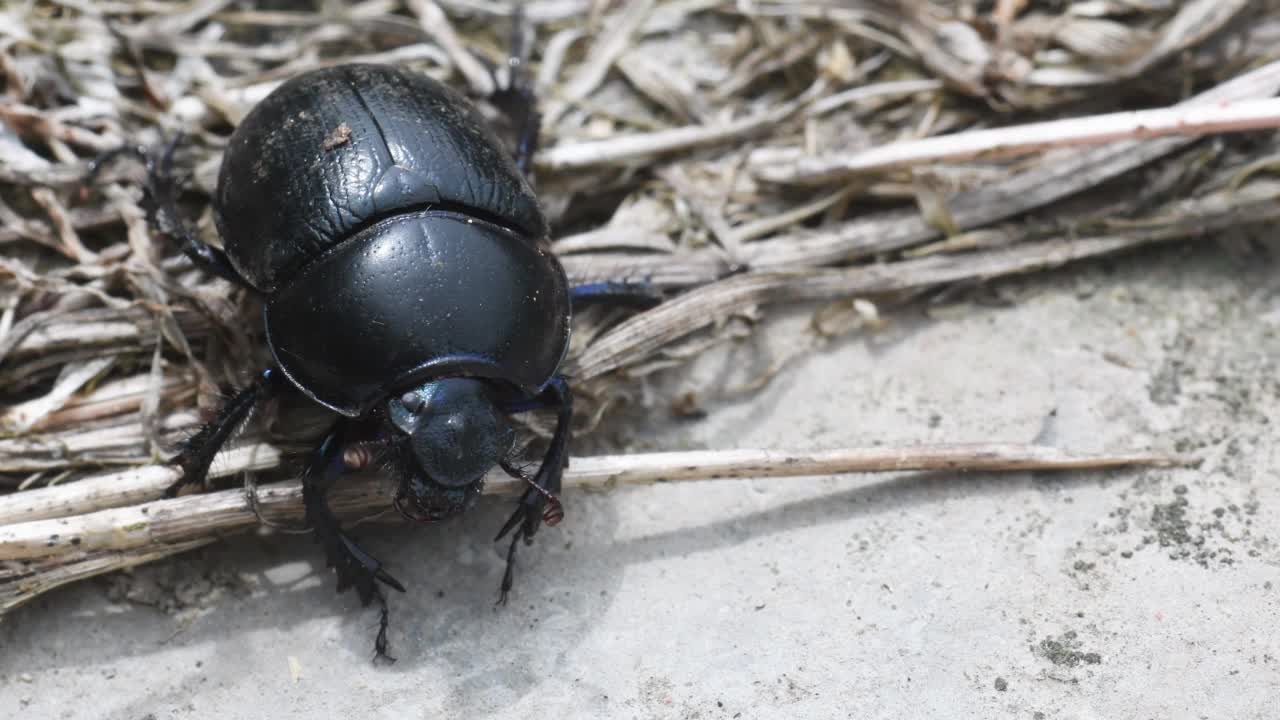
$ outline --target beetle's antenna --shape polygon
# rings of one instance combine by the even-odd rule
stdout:
[[[543,513],[543,522],[548,526],[557,526],[563,519],[565,514],[562,504],[556,495],[535,483],[530,478],[529,484],[547,500],[548,504]]]
[[[511,477],[522,480],[543,497],[548,502],[543,514],[543,522],[550,526],[556,526],[564,517],[563,506],[557,495],[536,483],[534,479],[527,472],[507,461],[503,461],[501,466]]]

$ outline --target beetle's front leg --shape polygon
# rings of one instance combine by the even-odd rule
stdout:
[[[514,477],[526,480],[531,486],[520,499],[516,509],[496,536],[495,541],[500,540],[510,532],[515,531],[508,550],[506,567],[501,585],[499,603],[505,604],[513,584],[516,549],[520,541],[528,546],[544,519],[550,524],[558,523],[563,516],[558,497],[561,489],[563,473],[568,464],[568,450],[573,409],[571,392],[564,377],[557,376],[534,401],[534,407],[557,407],[557,427],[537,473],[531,479],[509,463],[502,463],[503,469]]]
[[[351,587],[355,588],[363,605],[367,606],[376,600],[380,607],[379,631],[375,643],[375,657],[395,661],[388,653],[387,633],[389,622],[387,602],[378,581],[401,592],[405,591],[403,585],[383,569],[381,563],[362,549],[349,534],[342,530],[340,523],[327,504],[327,493],[341,476],[345,468],[344,455],[350,421],[344,419],[337,422],[321,444],[313,451],[305,469],[302,480],[306,522],[326,551],[327,567],[335,568],[337,576],[337,591],[340,593]]]

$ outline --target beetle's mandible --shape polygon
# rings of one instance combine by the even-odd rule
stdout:
[[[454,516],[475,504],[487,472],[497,465],[530,485],[498,537],[513,533],[500,595],[510,591],[516,544],[530,541],[542,521],[559,521],[561,476],[567,463],[572,400],[567,380],[557,373],[569,343],[571,304],[601,301],[644,307],[660,299],[647,284],[605,283],[570,289],[561,265],[548,248],[548,225],[523,171],[536,143],[538,120],[531,91],[514,81],[502,99],[519,132],[517,156],[510,155],[479,113],[458,93],[423,75],[383,65],[355,64],[320,69],[290,79],[257,105],[234,131],[223,157],[213,207],[224,251],[198,241],[177,213],[172,147],[150,165],[147,193],[150,220],[157,231],[176,240],[197,265],[249,289],[263,299],[266,338],[275,363],[225,404],[218,417],[188,440],[174,460],[185,472],[177,486],[203,483],[214,456],[261,400],[291,386],[337,415],[330,431],[308,458],[302,478],[306,517],[337,574],[339,591],[354,587],[364,604],[379,601],[382,613],[376,645],[378,656],[387,657],[387,604],[379,583],[403,591],[403,587],[341,527],[325,499],[344,471],[344,451],[355,447],[381,455],[399,483],[394,504],[409,518],[432,522]],[[541,407],[557,410],[556,430],[537,472],[529,476],[510,462],[515,436],[508,415]]]

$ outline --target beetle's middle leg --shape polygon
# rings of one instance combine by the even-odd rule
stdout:
[[[514,530],[507,557],[507,563],[501,586],[499,603],[505,604],[513,584],[516,550],[520,542],[529,545],[545,518],[549,525],[557,523],[563,516],[558,497],[561,490],[563,473],[568,464],[568,450],[573,409],[571,392],[565,379],[558,375],[533,402],[514,411],[546,407],[557,407],[557,424],[552,439],[537,473],[531,478],[509,463],[502,463],[503,469],[514,477],[526,480],[531,486],[520,499],[516,509],[496,536],[495,542]]]
[[[262,371],[250,386],[240,391],[222,406],[216,418],[184,442],[179,452],[169,463],[182,467],[183,476],[165,491],[165,497],[174,497],[182,487],[194,484],[203,485],[214,457],[234,434],[242,427],[258,404],[271,396],[281,387],[283,373],[273,367]]]
[[[304,471],[302,482],[306,522],[325,549],[327,565],[336,571],[338,593],[354,587],[363,605],[367,606],[376,600],[380,607],[379,629],[375,642],[375,657],[395,661],[388,653],[387,633],[389,622],[387,601],[379,582],[401,592],[405,591],[404,586],[382,568],[382,563],[362,549],[350,535],[345,532],[326,501],[328,492],[341,476],[345,468],[344,457],[350,421],[342,419],[336,423],[322,442],[312,453]]]

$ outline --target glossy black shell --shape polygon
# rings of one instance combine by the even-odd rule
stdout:
[[[302,74],[282,84],[248,113],[231,138],[223,157],[215,197],[215,219],[228,256],[236,269],[259,290],[270,294],[282,279],[375,220],[406,210],[441,205],[499,221],[532,238],[545,238],[548,228],[531,188],[482,117],[456,92],[425,76],[382,65],[356,64],[326,68]]]
[[[380,65],[344,65],[303,74],[283,84],[244,117],[225,151],[215,198],[215,216],[228,258],[244,277],[267,296],[265,315],[269,344],[282,371],[311,398],[344,415],[360,416],[389,394],[433,377],[460,375],[494,378],[534,394],[552,378],[569,344],[569,296],[563,268],[545,246],[547,226],[531,188],[480,115],[459,95],[427,77]]]

